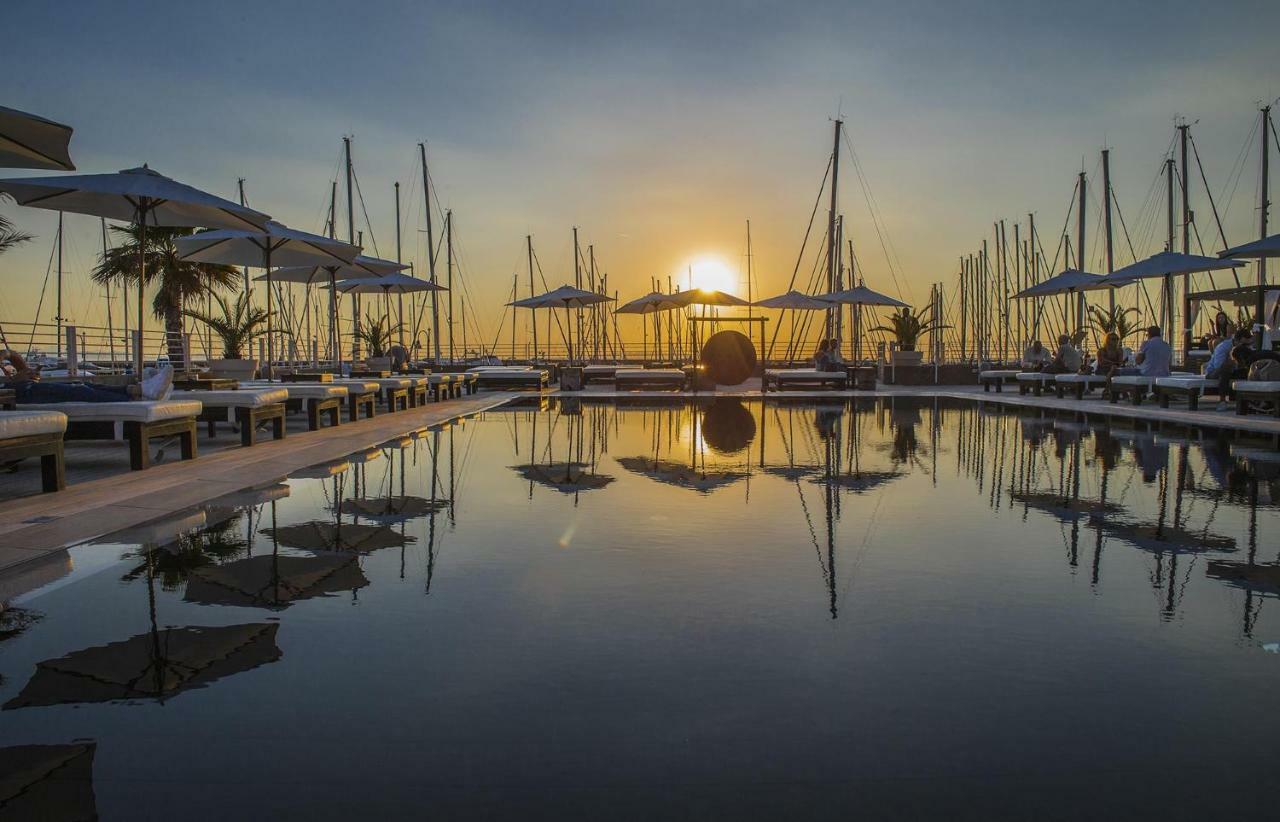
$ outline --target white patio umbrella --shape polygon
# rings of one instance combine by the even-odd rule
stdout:
[[[139,269],[137,329],[139,341],[144,327],[146,226],[207,227],[259,230],[270,220],[268,215],[201,191],[155,172],[145,166],[112,174],[78,175],[0,180],[0,192],[9,193],[20,205],[90,215],[139,225]],[[142,374],[143,348],[140,344],[135,347],[135,365],[138,376]]]
[[[390,328],[390,294],[410,294],[414,293],[448,291],[446,287],[399,272],[394,272],[370,279],[352,279],[337,285],[336,288],[344,293],[354,294],[367,293],[380,293],[384,295],[384,311]],[[403,324],[403,316],[399,319]]]
[[[819,299],[833,303],[855,306],[854,341],[855,360],[861,357],[861,307],[866,306],[883,306],[901,308],[909,307],[906,303],[870,289],[860,282],[858,286],[846,290],[819,295]]]
[[[1043,281],[1014,294],[1012,298],[1017,299],[1049,296],[1111,287],[1116,284],[1104,276],[1071,269],[1067,269]]]
[[[330,289],[329,322],[331,356],[340,370],[342,363],[341,347],[338,342],[338,314],[336,282],[340,280],[369,279],[407,269],[410,265],[359,254],[350,265],[323,265],[291,266],[278,268],[270,274],[274,281],[313,285],[327,280]],[[267,279],[263,274],[258,280]]]
[[[669,293],[654,291],[616,308],[615,313],[648,315],[681,308],[685,305],[679,293]],[[655,319],[656,346],[660,352],[661,345],[660,325]],[[643,341],[644,355],[647,356],[647,325],[642,325],[644,336]]]
[[[1221,257],[1256,259],[1263,259],[1280,257],[1280,233],[1256,241],[1224,250],[1219,253]],[[1260,266],[1258,272],[1258,294],[1255,309],[1256,314],[1255,321],[1265,326],[1268,313],[1266,305],[1266,290],[1267,286],[1265,270]],[[1277,305],[1275,311],[1271,312],[1271,323],[1274,328],[1276,312],[1280,312],[1280,305]]]
[[[267,373],[270,380],[273,356],[271,267],[280,264],[291,266],[330,263],[336,265],[350,265],[360,253],[360,247],[334,239],[290,228],[275,221],[269,221],[259,230],[219,230],[203,232],[175,241],[181,258],[191,261],[260,267],[266,270],[267,296],[267,342],[268,352]]]
[[[69,156],[69,143],[73,131],[71,127],[22,111],[0,106],[0,167],[69,171],[75,171],[75,166]]]
[[[552,291],[507,303],[510,306],[534,309],[550,308],[576,309],[612,301],[611,297],[571,286],[566,284]],[[572,334],[566,340],[568,348],[569,362],[573,362],[573,349]]]
[[[1231,269],[1244,265],[1241,261],[1167,251],[1163,251],[1107,274],[1105,280],[1115,288],[1131,284],[1143,279],[1162,279],[1166,306],[1166,329],[1171,333],[1174,318],[1172,276],[1198,272]],[[1190,329],[1191,317],[1183,317],[1186,328]]]
[[[757,307],[773,309],[797,311],[827,311],[833,307],[833,303],[821,298],[810,295],[794,290],[790,290],[780,295],[756,301],[752,304]],[[775,328],[774,334],[764,355],[768,360],[781,327],[780,323]],[[787,358],[790,359],[795,340],[791,340],[788,346]],[[793,321],[792,328],[794,333],[795,324]]]

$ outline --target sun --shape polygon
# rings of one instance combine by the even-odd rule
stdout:
[[[704,290],[714,290],[732,294],[736,293],[738,286],[738,274],[722,259],[713,255],[704,255],[695,258],[689,263],[686,270],[691,278],[691,287]]]

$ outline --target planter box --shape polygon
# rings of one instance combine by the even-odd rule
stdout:
[[[362,370],[373,371],[390,371],[392,366],[392,357],[369,357],[365,359],[365,368]]]
[[[239,381],[246,381],[251,380],[255,377],[257,370],[257,360],[249,359],[210,359],[207,363],[210,375],[215,378],[232,379]]]
[[[892,352],[891,361],[894,366],[918,366],[922,364],[923,360],[923,352],[919,351],[905,351],[900,350]]]

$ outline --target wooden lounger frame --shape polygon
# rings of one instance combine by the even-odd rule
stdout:
[[[1158,384],[1153,387],[1155,395],[1161,408],[1169,408],[1171,397],[1186,397],[1188,410],[1198,410],[1199,400],[1204,396],[1206,388],[1200,385],[1190,385],[1162,386]]]
[[[275,403],[254,407],[218,406],[205,405],[197,420],[207,422],[207,433],[210,438],[215,437],[218,423],[227,421],[227,409],[233,409],[236,422],[240,429],[241,443],[243,447],[250,447],[255,444],[257,427],[261,423],[271,421],[273,439],[280,440],[286,436],[285,416],[286,412],[285,403]]]
[[[1248,415],[1256,411],[1250,407],[1252,403],[1265,402],[1270,401],[1273,406],[1271,414],[1280,419],[1280,390],[1250,390],[1245,382],[1238,382],[1235,387],[1236,401],[1236,414],[1241,415]]]
[[[148,444],[151,439],[176,436],[179,440],[182,460],[194,460],[197,456],[196,429],[196,416],[185,417],[148,422],[133,420],[123,420],[123,434],[129,445],[131,470],[143,470],[149,467],[151,462]],[[116,421],[106,420],[69,420],[64,440],[114,440]]]
[[[655,371],[655,375],[647,379],[633,377],[625,378],[620,381],[613,379],[615,390],[638,389],[672,389],[683,392],[688,384],[689,378],[687,374],[682,374],[678,381],[673,374],[664,374],[658,377]]]
[[[65,487],[64,441],[62,431],[0,440],[0,464],[12,461],[35,457],[39,457],[41,462],[42,488],[44,492],[62,491]]]
[[[530,372],[522,372],[522,375],[506,374],[494,379],[486,379],[483,383],[484,387],[497,390],[534,388],[540,391],[546,388],[548,384],[547,371],[532,371]]]
[[[321,415],[328,415],[330,428],[341,425],[341,411],[343,396],[331,396],[322,398],[290,398],[285,405],[290,411],[304,410],[307,415],[308,427],[311,432],[321,429]]]
[[[1002,393],[1003,385],[1013,382],[1017,382],[1016,375],[997,375],[991,376],[979,374],[979,384],[983,386],[984,393],[989,393],[993,385],[997,393]]]
[[[364,407],[366,419],[373,418],[376,413],[376,409],[378,390],[372,390],[366,391],[352,385],[345,385],[348,389],[347,403],[348,413],[348,422],[357,422],[360,409]]]
[[[807,375],[802,378],[781,378],[776,374],[764,373],[761,382],[762,393],[768,393],[772,384],[774,391],[782,391],[789,387],[803,389],[811,387],[823,388],[834,384],[840,391],[848,388],[848,372],[842,371],[823,372],[819,375]]]

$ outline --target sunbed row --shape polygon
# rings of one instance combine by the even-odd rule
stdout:
[[[1162,408],[1168,408],[1173,400],[1185,401],[1190,410],[1197,410],[1201,398],[1207,393],[1217,393],[1220,381],[1190,373],[1176,372],[1164,377],[1129,375],[1110,377],[1092,374],[1054,374],[1006,369],[981,371],[978,378],[985,391],[1002,392],[1004,385],[1017,384],[1020,395],[1042,396],[1046,390],[1052,390],[1060,400],[1070,393],[1079,400],[1096,388],[1113,404],[1125,398],[1134,405],[1141,405],[1147,397],[1154,397]],[[1244,415],[1264,410],[1280,418],[1280,381],[1234,380],[1231,385],[1237,414]]]
[[[309,430],[318,430],[326,420],[331,427],[341,424],[342,407],[346,405],[348,421],[372,417],[380,404],[385,412],[401,411],[475,390],[476,380],[465,374],[436,374],[378,379],[342,379],[324,383],[248,381],[233,390],[175,390],[168,399],[119,402],[77,402],[50,404],[24,404],[13,410],[0,410],[0,464],[32,457],[41,458],[44,491],[61,490],[64,486],[63,443],[68,440],[107,440],[128,442],[131,469],[143,470],[150,465],[150,440],[176,438],[184,461],[197,457],[197,423],[206,423],[208,437],[216,436],[220,423],[238,427],[242,446],[252,446],[261,428],[269,425],[274,439],[285,438],[285,418],[288,411],[305,412]]]

